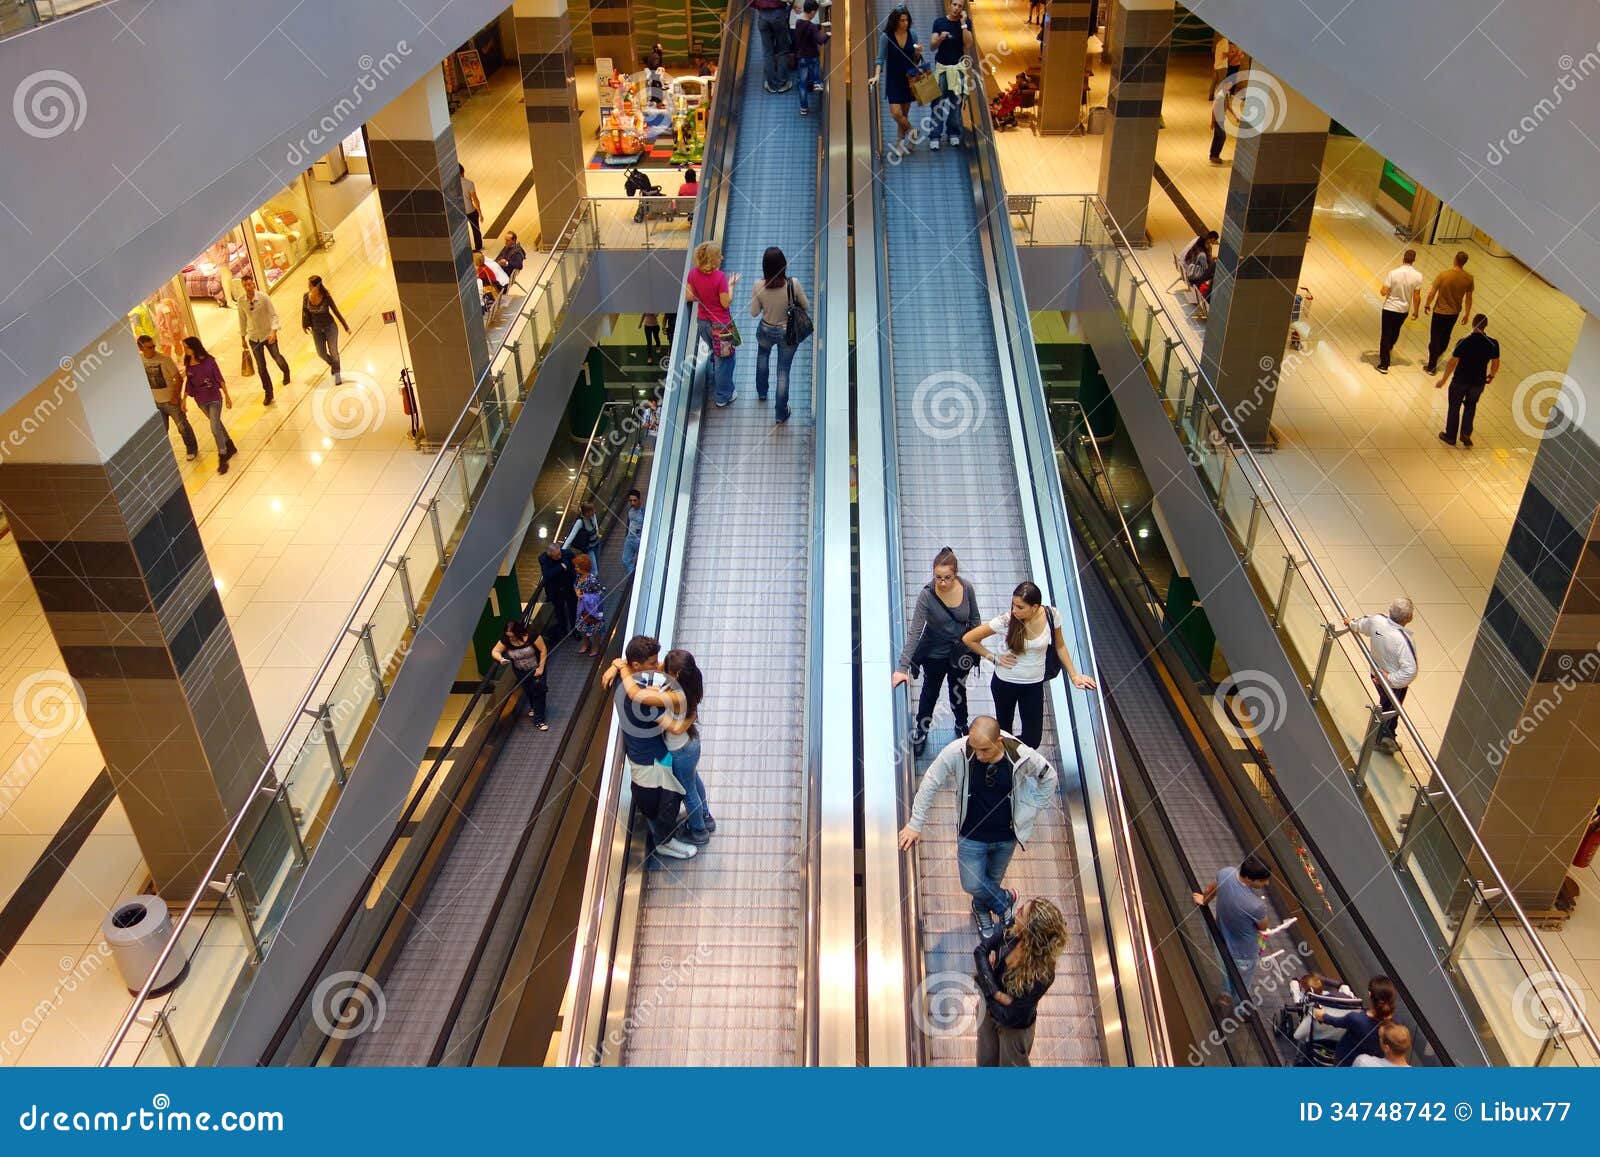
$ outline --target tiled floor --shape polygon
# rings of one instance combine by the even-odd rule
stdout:
[[[1381,610],[1398,593],[1412,597],[1419,609],[1413,627],[1423,668],[1405,705],[1433,749],[1439,747],[1536,449],[1538,422],[1512,409],[1516,383],[1541,372],[1566,370],[1582,318],[1577,306],[1513,260],[1495,257],[1471,240],[1424,245],[1402,241],[1372,204],[1382,159],[1353,138],[1331,137],[1301,280],[1316,295],[1310,311],[1311,343],[1302,357],[1284,360],[1273,419],[1280,446],[1263,465],[1339,599],[1352,610]],[[1428,317],[1405,328],[1388,377],[1376,372],[1378,286],[1409,244],[1419,249],[1418,266],[1430,280],[1464,248],[1477,283],[1473,310],[1487,313],[1503,351],[1502,377],[1479,406],[1473,451],[1439,444],[1444,398],[1424,372]],[[1220,228],[1231,168],[1208,164],[1210,69],[1205,55],[1171,56],[1156,160],[1207,227]],[[1041,137],[1024,128],[997,135],[1008,193],[1090,192],[1097,187],[1100,136]],[[1590,898],[1563,929],[1542,932],[1542,941],[1592,1014],[1600,1012],[1600,905]],[[1148,229],[1151,248],[1139,258],[1156,285],[1169,283],[1173,253],[1189,246],[1195,231],[1160,187],[1153,189]],[[1033,33],[1021,24],[1026,4],[974,0],[979,29],[998,29],[1019,49],[998,67],[1004,83],[1036,56]],[[1467,954],[1490,986],[1504,986],[1505,1008],[1529,1003],[1513,991],[1522,974],[1506,958],[1504,938],[1487,928],[1473,942],[1502,949]],[[1053,211],[1042,203],[1036,233],[1041,243],[1077,235],[1076,207],[1069,213],[1064,201]],[[1095,60],[1090,105],[1103,105],[1107,67]],[[1572,870],[1587,894],[1600,895],[1600,876],[1591,869]],[[1190,347],[1198,353],[1204,330],[1189,322]],[[1180,301],[1168,296],[1174,317],[1186,317]]]
[[[346,199],[356,204],[334,229],[335,245],[308,258],[272,296],[284,321],[283,344],[294,378],[268,409],[256,378],[235,380],[235,407],[225,419],[241,453],[227,476],[218,476],[208,430],[199,427],[200,458],[187,464],[174,430],[173,445],[269,746],[283,730],[433,459],[412,446],[394,391],[402,361],[400,327],[383,325],[380,315],[398,304],[378,202],[368,188]],[[98,926],[113,903],[144,888],[148,878],[121,804],[112,800],[60,882],[0,967],[0,1064],[93,1064],[127,1007],[127,997],[110,957],[103,954]],[[105,764],[87,725],[46,740],[32,737],[8,713],[0,721],[0,906],[5,905]],[[516,70],[506,68],[456,114],[458,151],[478,184],[488,224],[501,214],[529,168],[526,122]],[[0,702],[10,701],[29,674],[63,665],[12,538],[0,539]],[[311,274],[323,276],[352,328],[342,339],[343,388],[338,389],[297,324],[299,299]],[[236,323],[231,312],[203,308],[197,320],[215,349],[234,350]],[[513,209],[508,224],[529,238],[536,234],[537,202],[531,190]],[[606,173],[596,192],[620,192],[620,176]],[[137,1029],[125,1053],[129,1058],[148,1030]],[[34,1015],[42,999],[51,1005],[48,1017]],[[345,181],[368,186],[363,175]]]

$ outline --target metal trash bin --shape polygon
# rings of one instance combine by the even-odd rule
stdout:
[[[159,896],[141,895],[119,902],[102,923],[102,934],[110,948],[125,985],[131,993],[138,993],[173,934],[173,924],[167,905]],[[152,990],[152,995],[167,991],[182,979],[188,963],[185,955],[180,949],[169,956]]]

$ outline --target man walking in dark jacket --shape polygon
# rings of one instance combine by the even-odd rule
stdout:
[[[539,559],[546,599],[552,607],[555,617],[555,624],[561,636],[569,634],[577,622],[577,576],[571,554],[564,551],[558,543],[551,542]]]

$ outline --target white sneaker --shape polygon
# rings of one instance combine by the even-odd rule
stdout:
[[[937,138],[933,138],[930,143],[930,151],[939,151],[941,146],[940,140]]]
[[[960,136],[951,136],[949,143],[954,147],[960,147],[962,143]]]
[[[687,860],[697,855],[699,850],[696,846],[682,842],[676,839],[671,839],[662,844],[658,844],[655,849],[656,853],[670,858]]]

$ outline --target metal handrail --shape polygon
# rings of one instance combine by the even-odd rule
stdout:
[[[596,790],[597,803],[582,904],[574,939],[570,1013],[562,1023],[561,1063],[572,1068],[596,1063],[603,1038],[612,977],[602,974],[601,953],[613,953],[622,903],[621,882],[612,877],[623,869],[630,841],[623,799],[629,788],[626,775],[615,775],[622,750],[619,728],[614,720],[609,730],[601,778]],[[659,638],[670,633],[657,626],[671,616],[663,613],[671,556],[682,550],[684,535],[672,533],[688,493],[681,477],[697,437],[698,415],[693,406],[695,361],[700,345],[696,323],[684,307],[674,334],[669,366],[669,390],[662,408],[655,466],[652,471],[637,570],[629,600],[628,634],[652,629]],[[728,201],[726,172],[719,167],[708,180],[702,171],[701,193],[690,241],[697,242],[719,236]],[[724,100],[713,101],[713,120],[708,130],[705,157],[726,160],[732,114]],[[717,75],[721,94],[739,38],[731,23],[723,35]],[[664,435],[680,430],[664,458],[661,453]],[[685,257],[685,278],[692,262],[693,243]]]
[[[1029,428],[1019,409],[1028,405],[1036,435],[1045,438],[1048,462],[1035,462],[1034,471],[1048,471],[1032,480],[1036,514],[1040,521],[1040,545],[1049,555],[1043,532],[1046,519],[1053,523],[1053,542],[1066,553],[1060,561],[1065,573],[1052,576],[1051,586],[1073,596],[1080,659],[1088,666],[1094,656],[1094,637],[1083,592],[1072,569],[1076,560],[1061,482],[1057,468],[1042,375],[1028,322],[1027,304],[1011,231],[1011,220],[989,106],[978,87],[967,105],[976,126],[975,175],[988,212],[990,234],[995,238],[996,300],[1011,307],[1000,311],[1010,350],[1010,369],[1034,388],[1014,389],[1024,432]],[[1170,1062],[1165,1015],[1156,978],[1155,949],[1146,926],[1137,866],[1132,857],[1133,836],[1111,738],[1111,728],[1101,689],[1088,696],[1090,733],[1100,771],[1099,801],[1111,834],[1111,852],[1125,933],[1121,943],[1132,955],[1133,976],[1121,978],[1135,987],[1140,1006],[1138,1015],[1124,1015],[1124,1028],[1143,1030],[1128,1046],[1133,1056],[1146,1047],[1153,1064]],[[1085,804],[1096,802],[1086,779]],[[1060,704],[1072,708],[1065,691],[1058,691]],[[1002,277],[999,262],[1002,252],[1009,255]],[[1001,373],[1006,374],[1009,364],[1002,358]],[[1109,933],[1116,918],[1107,917]],[[1100,892],[1107,892],[1103,873]]]
[[[402,518],[384,548],[379,561],[352,606],[331,646],[265,762],[264,769],[245,797],[248,802],[242,805],[223,835],[216,852],[201,876],[201,882],[174,924],[171,936],[152,966],[98,1062],[99,1067],[109,1066],[131,1029],[170,957],[179,947],[181,937],[202,900],[211,892],[211,883],[254,809],[249,804],[263,794],[275,794],[279,785],[272,782],[278,759],[287,751],[323,681],[350,637],[354,625],[417,510],[426,508],[423,498],[440,473],[440,466],[452,451],[458,454],[466,447],[451,444],[465,423],[481,409],[480,393],[492,378],[492,369],[483,374],[439,449],[429,469]],[[578,205],[562,234],[564,239],[575,221],[588,211],[586,203]],[[267,822],[267,814],[256,815],[256,830]],[[552,249],[545,269],[560,251]]]
[[[1472,850],[1481,857],[1501,895],[1498,901],[1508,905],[1564,1000],[1590,1046],[1600,1055],[1600,1040],[1562,972],[1544,946],[1452,788],[1416,726],[1398,699],[1391,694],[1391,703],[1431,773],[1431,784],[1437,785],[1470,838]],[[1145,304],[1157,314],[1191,362],[1194,380],[1208,394],[1207,402],[1222,416],[1219,426],[1229,438],[1229,451],[1247,460],[1255,469],[1255,476],[1275,510],[1274,518],[1286,529],[1320,585],[1321,592],[1334,607],[1341,627],[1349,614],[1285,507],[1277,492],[1216,389],[1190,351],[1184,330],[1175,324],[1164,303],[1152,293]],[[1146,287],[1154,284],[1146,275],[1125,235],[1099,196],[1089,198],[1118,251],[1120,259],[1129,264]],[[1391,688],[1362,636],[1353,633],[1352,638],[1373,671],[1391,693]],[[1412,773],[1413,782],[1421,791],[1429,788]],[[1481,898],[1485,889],[1479,881],[1471,881]],[[1086,248],[1090,239],[1083,237]]]

